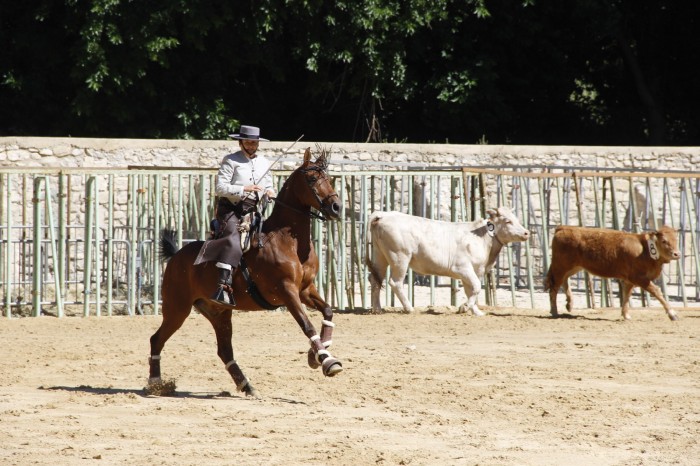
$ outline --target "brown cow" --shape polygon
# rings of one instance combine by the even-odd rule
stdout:
[[[556,300],[558,289],[563,286],[566,294],[568,311],[572,312],[572,296],[567,278],[583,269],[599,277],[620,279],[622,283],[622,318],[629,320],[629,301],[632,288],[638,286],[652,294],[660,301],[671,320],[677,320],[677,315],[664,298],[658,286],[652,282],[660,276],[663,265],[679,258],[680,253],[677,247],[678,240],[676,231],[666,225],[654,232],[636,234],[607,229],[569,226],[558,226],[552,241],[552,256],[551,263],[545,282],[545,291],[549,290],[552,317],[558,315]]]

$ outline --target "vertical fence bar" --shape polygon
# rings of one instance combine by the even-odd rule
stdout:
[[[439,210],[439,203],[436,207],[436,202],[437,197],[436,192],[436,176],[432,175],[429,177],[430,187],[429,191],[430,207],[430,219],[435,220],[437,217],[436,211]],[[429,278],[430,294],[430,305],[433,306],[435,305],[435,291],[436,279],[435,275],[430,274]],[[427,199],[424,201],[427,202]]]
[[[159,315],[160,280],[161,278],[160,261],[156,252],[157,246],[156,242],[154,240],[153,247],[152,261],[153,293],[153,315]],[[152,238],[158,238],[162,223],[161,222],[162,187],[162,176],[158,174],[153,175],[155,183],[154,214],[153,229]]]
[[[12,264],[11,259],[13,255],[13,249],[12,234],[13,230],[12,213],[12,175],[8,173],[2,176],[6,180],[5,189],[5,215],[6,219],[5,223],[6,227],[6,251],[4,267],[5,283],[5,294],[4,298],[5,308],[5,313],[7,318],[12,318],[11,308],[12,304]]]
[[[415,215],[414,208],[414,186],[415,178],[413,175],[409,175],[408,177],[407,198],[408,196],[407,207],[407,213],[411,215]],[[415,291],[414,274],[413,270],[409,267],[407,274],[408,287],[407,294],[408,298],[412,304],[415,304]]]
[[[102,209],[99,202],[100,182],[99,176],[94,175],[94,201],[93,205],[94,213],[94,234],[95,242],[94,246],[95,272],[95,310],[96,316],[101,316],[102,304],[102,294],[101,279],[103,256],[102,252],[103,238],[102,229],[99,227],[103,224],[102,217]]]
[[[526,267],[528,286],[530,296],[531,308],[535,309],[534,291],[533,282],[534,280],[532,271],[533,267],[532,266],[533,260],[530,248],[529,239],[525,241],[525,251],[527,264]],[[529,182],[527,178],[520,178],[521,196],[520,198],[523,224],[527,230],[530,230],[530,220],[529,209],[525,209],[525,192],[527,192],[527,198],[530,199],[530,195]],[[524,192],[522,188],[524,182],[528,187]],[[516,305],[515,296],[513,292],[513,305]],[[513,276],[512,265],[511,268],[511,280],[513,280]],[[509,263],[510,266],[513,263]]]
[[[386,211],[390,210],[390,205],[388,201],[390,193],[389,192],[389,187],[386,181],[386,175],[382,176],[381,175],[382,197],[384,201],[381,205],[380,210]],[[391,303],[391,307],[395,305],[393,293],[391,291],[391,287],[386,285],[385,290],[385,301],[387,304]]]
[[[360,212],[361,212],[365,246],[363,250],[367,256],[366,258],[368,262],[370,258],[371,250],[367,236],[367,232],[369,231],[369,217],[374,209],[374,204],[371,197],[372,183],[373,177],[368,178],[364,176],[360,178],[360,191],[362,192],[361,207]],[[360,276],[362,283],[360,287],[362,294],[362,307],[367,308],[371,306],[367,298],[368,287],[365,285],[366,281],[369,277],[369,272],[365,263],[365,261],[361,261],[362,265],[362,272]],[[368,183],[369,181],[369,189],[367,188]]]
[[[345,309],[346,305],[346,293],[348,304],[352,305],[353,301],[353,290],[347,288],[348,280],[347,281],[346,259],[347,254],[346,239],[345,203],[341,201],[340,221],[335,223],[339,223],[339,239],[338,237],[339,244],[334,250],[340,252],[339,264],[340,274],[340,290],[341,288],[339,307],[341,309]],[[346,176],[341,174],[340,180],[339,195],[341,200],[345,198],[345,190]]]
[[[595,211],[595,227],[604,228],[604,217],[601,211],[604,211],[603,207],[604,201],[600,199],[599,192],[598,179],[595,177],[592,178],[592,187],[594,199]],[[610,280],[604,277],[601,281],[601,288],[600,303],[601,307],[606,307],[611,305],[611,297],[610,293],[611,289]]]
[[[83,290],[84,297],[83,304],[83,313],[84,317],[88,317],[90,313],[91,276],[92,268],[92,264],[91,259],[92,255],[93,233],[92,229],[93,219],[93,211],[92,204],[94,201],[93,195],[94,177],[88,177],[85,186],[85,196],[86,206],[85,210],[86,216],[84,228],[84,250],[83,265],[84,263]]]
[[[40,188],[42,180],[40,177],[35,177],[33,184],[33,196],[32,200],[33,210],[33,263],[32,286],[32,300],[33,316],[41,316],[42,277],[41,271],[43,267],[41,257],[41,238],[42,226],[41,209],[39,205]]]
[[[49,238],[54,264],[56,264],[58,255],[55,225],[53,212],[51,191],[48,176],[41,177],[44,183],[45,203],[47,211]],[[58,317],[63,317],[64,315],[63,297],[61,289],[60,277],[56,265],[54,265],[54,274],[55,297]]]
[[[485,288],[485,300],[487,305],[495,305],[495,277],[496,267],[493,267],[490,271],[485,274],[486,283],[481,286]],[[478,187],[479,193],[478,197],[480,209],[480,216],[482,217],[486,215],[486,209],[487,211],[486,202],[485,177],[484,173],[479,173],[478,178]]]
[[[349,299],[348,306],[351,310],[356,307],[355,296],[356,291],[355,286],[360,282],[359,278],[361,266],[361,260],[362,254],[359,247],[360,243],[358,223],[354,207],[357,203],[356,180],[355,176],[350,176],[349,182],[346,178],[346,183],[350,184],[345,187],[348,193],[347,198],[349,206],[350,216],[350,249],[352,253],[349,262],[349,273],[348,296]],[[343,201],[343,209],[345,209],[345,201]],[[340,219],[345,218],[344,212]]]
[[[106,275],[106,284],[107,288],[106,295],[107,315],[112,317],[113,311],[113,291],[114,273],[113,267],[114,255],[114,222],[115,200],[114,186],[115,182],[114,174],[109,174],[107,180],[108,194],[107,203],[108,201],[107,213],[108,217],[107,224],[107,235],[106,240],[107,244]]]
[[[450,178],[450,211],[451,215],[450,219],[452,223],[458,222],[457,209],[457,193],[459,188],[458,185],[458,179],[452,176]],[[451,277],[450,282],[450,306],[456,306],[457,281]]]
[[[57,198],[58,220],[58,254],[55,260],[55,271],[58,275],[58,279],[60,286],[61,294],[65,297],[68,290],[66,285],[67,277],[67,256],[66,251],[67,235],[67,210],[66,175],[63,171],[58,174],[58,191]]]
[[[692,244],[691,251],[692,251],[694,260],[696,277],[700,277],[700,263],[696,235],[697,223],[694,224],[694,220],[697,219],[697,212],[695,212],[695,203],[692,195],[692,191],[690,185],[690,180],[685,180],[684,178],[683,183],[684,189],[687,199],[686,205],[688,218],[689,218],[688,227],[691,243]],[[698,285],[696,279],[696,288]]]
[[[128,272],[127,283],[128,297],[127,302],[128,314],[132,316],[136,313],[137,274],[139,273],[138,258],[137,219],[137,207],[138,203],[137,194],[137,175],[132,173],[129,177],[129,197],[130,201],[127,225],[130,225],[130,236],[129,245],[130,251],[128,263]]]
[[[585,226],[583,216],[582,198],[583,192],[582,184],[576,172],[572,174],[575,194],[577,214],[577,217],[579,226]],[[586,270],[584,273],[585,281],[587,304],[589,308],[595,308],[594,290],[593,283],[591,276]]]

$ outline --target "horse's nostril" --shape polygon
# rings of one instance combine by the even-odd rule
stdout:
[[[335,201],[332,205],[332,209],[334,213],[340,213],[340,205],[336,202]]]

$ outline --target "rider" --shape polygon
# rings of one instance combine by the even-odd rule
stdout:
[[[231,285],[231,278],[235,269],[239,265],[242,254],[239,229],[240,219],[247,213],[255,209],[262,193],[270,197],[276,196],[272,184],[272,177],[269,170],[271,163],[262,155],[256,154],[260,141],[270,141],[260,137],[260,131],[258,127],[242,125],[238,134],[228,135],[239,141],[239,151],[225,156],[222,161],[216,179],[215,190],[218,200],[215,216],[223,230],[219,238],[206,241],[195,261],[195,265],[209,261],[216,261],[216,266],[219,270],[218,285],[210,299],[226,304],[231,304],[228,291]]]

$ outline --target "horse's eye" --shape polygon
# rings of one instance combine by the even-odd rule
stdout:
[[[314,176],[310,176],[308,179],[309,182],[311,183],[315,183],[317,180],[318,179]]]

